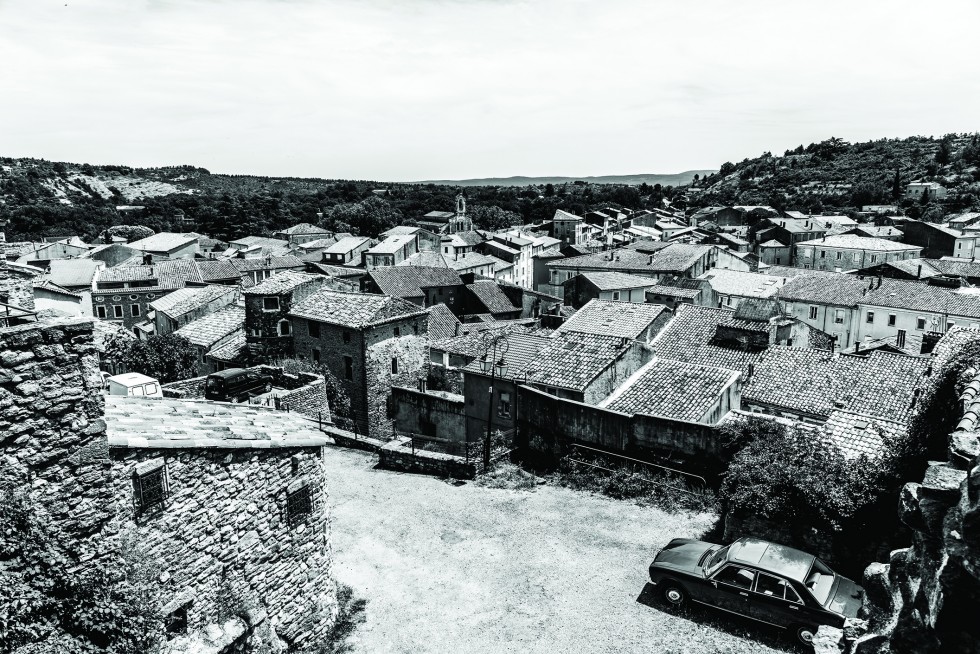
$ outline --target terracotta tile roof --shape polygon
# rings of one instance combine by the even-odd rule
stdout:
[[[622,413],[653,415],[699,423],[703,419],[727,386],[738,379],[739,373],[732,370],[692,364],[655,357],[628,379],[602,406]]]
[[[664,244],[632,244],[632,246],[591,254],[563,259],[550,262],[546,266],[562,269],[596,269],[613,270],[638,274],[646,273],[661,274],[666,272],[677,273],[685,273],[711,250],[713,246],[678,243]]]
[[[456,259],[446,258],[444,262],[451,268],[458,271],[479,267],[493,265],[496,271],[497,265],[503,263],[500,259],[489,255],[485,255],[480,253],[471,252]]]
[[[670,310],[660,304],[642,304],[593,299],[581,308],[557,329],[558,333],[576,332],[636,339],[659,317]]]
[[[274,275],[245,290],[243,294],[250,295],[277,295],[289,292],[306,283],[320,279],[323,279],[322,276],[287,270]]]
[[[758,324],[735,320],[732,310],[680,304],[674,317],[654,339],[651,343],[655,356],[677,361],[728,369],[746,374],[749,365],[758,361],[762,353],[729,347],[715,342],[715,336],[719,325],[739,326],[753,330],[759,329]]]
[[[580,221],[584,220],[584,218],[570,213],[563,210],[557,209],[553,217],[553,221]]]
[[[326,249],[326,253],[333,253],[342,254],[347,253],[371,240],[367,237],[351,236],[341,238],[341,239]]]
[[[415,266],[418,267],[441,268],[445,269],[449,267],[447,262],[443,255],[437,252],[423,251],[414,254],[402,261],[397,263],[396,266],[405,267]]]
[[[55,284],[49,280],[44,280],[38,281],[34,280],[33,285],[35,291],[39,289],[47,290],[47,291],[76,298],[81,298],[83,295],[71,291]]]
[[[317,250],[316,254],[320,254],[320,251],[330,247],[338,242],[337,238],[332,236],[314,240],[299,244],[296,247],[301,251],[308,253],[312,253]]]
[[[855,234],[840,234],[826,236],[825,238],[796,242],[796,247],[814,246],[818,247],[833,248],[856,249],[869,251],[888,252],[901,252],[913,250],[921,250],[922,246],[913,246],[884,239],[862,236]]]
[[[202,260],[197,262],[198,267],[203,281],[209,282],[219,280],[236,279],[240,277],[242,273],[230,259],[217,259],[215,260]]]
[[[886,442],[885,438],[897,438],[905,433],[907,427],[901,423],[842,410],[834,410],[830,415],[822,430],[829,442],[837,446],[846,458],[855,458],[862,455],[877,459],[882,455]]]
[[[617,272],[586,272],[579,275],[590,282],[601,291],[610,290],[641,288],[648,288],[656,285],[654,280],[649,277],[644,277]]]
[[[367,250],[367,254],[379,254],[394,253],[399,251],[407,244],[414,242],[414,237],[405,235],[395,235],[387,238]]]
[[[779,291],[779,297],[784,300],[816,303],[837,306],[853,307],[866,295],[872,282],[870,278],[862,279],[856,276],[830,272],[814,271],[807,271],[807,273],[789,280]],[[894,280],[883,280],[884,285]]]
[[[101,261],[84,258],[74,259],[52,259],[49,264],[48,280],[55,284],[64,287],[69,286],[91,286],[96,273],[102,265]]]
[[[974,289],[951,289],[922,282],[885,279],[881,286],[869,291],[857,301],[862,305],[895,308],[973,318],[980,318],[980,294]]]
[[[522,378],[526,372],[534,370],[534,364],[538,352],[549,344],[551,339],[547,337],[521,333],[508,333],[500,339],[507,344],[507,352],[503,355],[508,368],[506,376],[511,379]],[[489,358],[492,354],[492,346],[487,353],[485,346],[479,348],[476,355],[477,359],[468,364],[463,370],[466,374],[473,374],[490,377],[489,373],[483,374],[480,361],[485,351]],[[497,360],[501,357],[499,344],[497,350]]]
[[[186,287],[182,289],[178,289],[150,303],[150,307],[154,310],[175,318],[197,309],[219,298],[236,294],[238,290],[234,287],[216,285],[211,285],[203,287]]]
[[[457,317],[448,309],[445,304],[440,303],[429,308],[428,323],[428,334],[430,342],[453,337],[462,332],[461,328],[461,324]]]
[[[208,348],[237,330],[243,330],[245,318],[245,307],[238,305],[231,305],[222,308],[213,313],[208,314],[183,326],[174,333],[195,345]]]
[[[946,275],[966,277],[980,277],[980,262],[976,262],[971,260],[958,260],[948,257],[944,257],[940,259],[919,260],[921,263],[926,264],[934,268],[939,272]]]
[[[253,449],[273,449],[295,447],[320,447],[328,443],[328,438],[312,422],[303,418],[299,414],[248,405],[168,398],[138,398],[107,395],[105,409],[106,430],[109,447],[152,449],[232,448]]]
[[[96,285],[103,282],[116,283],[120,282],[149,281],[157,281],[153,286],[140,287],[141,291],[155,288],[168,289],[175,289],[184,287],[187,282],[202,282],[201,275],[195,261],[188,259],[177,259],[160,261],[151,265],[118,266],[100,270],[96,273],[95,280]]]
[[[359,329],[401,318],[426,315],[426,310],[417,305],[400,298],[383,295],[344,292],[327,289],[320,289],[298,305],[294,305],[289,315],[321,322]]]
[[[680,287],[666,284],[657,284],[646,289],[649,295],[659,295],[671,297],[686,298],[696,298],[702,293],[701,289]]]
[[[246,248],[259,247],[269,247],[275,249],[285,249],[290,247],[288,240],[259,236],[247,236],[242,238],[230,241],[230,245],[240,245]]]
[[[787,278],[773,275],[723,269],[712,269],[698,278],[707,280],[715,292],[722,295],[731,295],[743,297],[769,297],[778,293],[780,287],[786,283]]]
[[[591,382],[617,360],[633,346],[633,342],[624,338],[576,332],[567,332],[558,335],[538,352],[530,368],[530,381],[535,384],[579,391],[583,391]]]
[[[247,351],[247,344],[244,330],[235,334],[231,339],[212,349],[207,352],[207,356],[213,359],[224,362],[237,362],[242,361]]]
[[[790,348],[783,346],[771,346],[758,362],[743,391],[743,403],[759,403],[794,413],[799,412],[827,418],[836,408],[904,423],[910,414],[914,389],[930,363],[925,359],[875,351],[866,357],[834,353],[823,350]]]
[[[258,270],[278,270],[291,268],[301,270],[305,269],[305,262],[299,258],[293,255],[283,255],[281,256],[272,256],[248,258],[235,258],[230,260],[232,264],[240,273]]]
[[[159,252],[169,252],[197,241],[197,237],[189,234],[165,232],[161,232],[139,240],[127,243],[127,246],[136,250]]]
[[[519,310],[503,292],[495,282],[488,280],[481,280],[465,286],[481,304],[486,308],[489,313],[507,313]]]
[[[406,298],[420,298],[425,296],[422,287],[462,285],[462,281],[457,271],[447,268],[440,268],[416,266],[408,266],[400,267],[391,267],[377,268],[367,273],[383,294],[395,297]]]
[[[766,268],[760,271],[764,274],[783,277],[790,278],[815,274],[833,274],[821,271],[817,271],[796,267],[782,266],[774,265]]]
[[[305,235],[310,234],[330,234],[330,231],[318,226],[307,223],[301,223],[279,231],[279,233],[291,235],[301,234]]]
[[[744,322],[762,322],[767,323],[772,318],[783,315],[784,312],[778,300],[771,298],[747,298],[740,301],[734,312],[733,321]]]

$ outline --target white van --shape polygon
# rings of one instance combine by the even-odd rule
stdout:
[[[120,396],[163,397],[162,389],[158,380],[154,378],[138,373],[125,373],[106,378],[106,387],[109,395]]]

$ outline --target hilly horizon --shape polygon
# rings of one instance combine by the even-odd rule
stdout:
[[[598,184],[618,184],[637,185],[645,183],[649,185],[677,186],[690,184],[696,175],[702,177],[716,173],[718,169],[705,169],[703,170],[689,170],[678,173],[664,174],[651,173],[620,175],[580,176],[522,176],[429,180],[422,180],[409,183],[466,186],[523,186],[549,184],[564,184],[579,181]]]

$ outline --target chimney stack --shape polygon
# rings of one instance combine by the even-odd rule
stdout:
[[[152,254],[145,252],[144,251],[142,259],[143,261],[143,265],[151,265],[153,262]]]

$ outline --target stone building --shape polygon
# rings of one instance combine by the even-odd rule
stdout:
[[[175,259],[146,265],[120,266],[99,270],[94,278],[92,294],[93,315],[100,319],[121,322],[127,329],[145,320],[150,310],[150,303],[189,284],[200,284],[203,280],[195,262],[188,259]]]
[[[156,334],[162,336],[173,332],[193,321],[237,301],[239,293],[237,288],[221,285],[211,285],[202,287],[184,287],[150,303],[149,307],[154,312],[154,330]]]
[[[427,310],[401,299],[388,296],[341,292],[327,289],[321,289],[292,307],[289,315],[293,322],[293,337],[296,356],[317,365],[324,364],[341,383],[351,400],[351,408],[356,429],[373,437],[385,438],[391,435],[388,398],[393,385],[413,387],[427,375],[428,361]]]
[[[163,570],[158,580],[168,603],[163,609],[174,632],[165,649],[172,652],[195,651],[207,638],[213,651],[231,651],[257,633],[289,649],[301,649],[331,629],[337,610],[331,563],[328,510],[322,458],[323,435],[298,415],[246,406],[164,399],[106,398],[101,394],[92,320],[75,318],[0,329],[0,431],[6,435],[0,443],[0,489],[22,489],[67,537],[68,555],[84,565],[104,565],[118,556],[122,536],[132,536]],[[219,592],[226,588],[239,603],[219,605]]]
[[[245,306],[245,337],[250,359],[257,361],[267,361],[285,357],[292,357],[294,353],[291,323],[289,313],[293,305],[300,303],[329,281],[325,276],[286,271],[244,290]]]
[[[923,248],[915,245],[909,245],[879,238],[870,238],[852,234],[840,234],[796,243],[794,252],[796,265],[803,267],[837,272],[860,269],[887,261],[920,258]]]
[[[237,304],[231,304],[189,323],[177,330],[174,334],[188,341],[196,349],[196,374],[208,374],[217,370],[212,361],[207,358],[207,354],[212,350],[230,342],[243,332],[245,319],[245,308]]]

